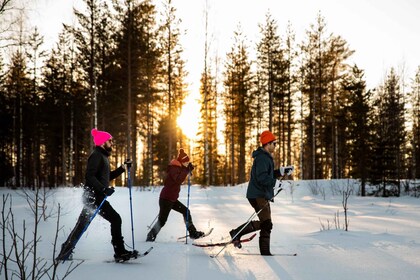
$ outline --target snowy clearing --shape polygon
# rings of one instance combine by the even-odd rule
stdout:
[[[95,218],[91,225],[76,247],[74,259],[85,261],[67,279],[115,279],[119,277],[125,279],[265,279],[370,279],[419,279],[420,265],[420,200],[412,197],[386,198],[351,196],[348,202],[349,231],[336,230],[335,215],[339,214],[340,228],[344,223],[342,197],[332,189],[330,180],[319,184],[325,191],[325,195],[313,195],[305,181],[284,182],[284,189],[271,205],[274,228],[272,232],[271,252],[279,255],[270,257],[260,257],[258,247],[258,236],[240,249],[229,246],[215,259],[209,257],[219,251],[220,247],[202,248],[191,246],[192,240],[188,240],[188,245],[176,239],[186,234],[181,214],[172,211],[166,225],[162,229],[154,243],[145,242],[148,227],[158,213],[159,187],[144,191],[132,188],[135,248],[141,252],[153,245],[154,248],[148,256],[122,264],[106,262],[113,259],[113,251],[110,241],[109,224],[99,216]],[[191,187],[190,208],[194,222],[198,230],[206,231],[214,226],[212,234],[199,242],[211,241],[216,242],[227,239],[229,230],[246,221],[253,213],[245,197],[246,183],[241,186],[200,188],[196,186]],[[60,202],[63,214],[60,223],[63,227],[59,235],[59,246],[64,241],[74,225],[82,207],[81,198],[82,191],[78,188],[59,188],[48,198],[50,210]],[[116,192],[108,200],[123,218],[123,232],[127,246],[132,246],[129,198],[128,188],[116,188]],[[44,259],[52,260],[52,244],[55,232],[56,218],[50,218],[45,222],[40,223],[42,240],[39,253]],[[28,229],[33,225],[32,214],[25,199],[13,190],[0,189],[1,194],[11,193],[13,198],[13,212],[18,224],[25,218]],[[188,187],[183,186],[179,200],[186,204]],[[63,264],[58,267],[61,274],[67,266]],[[329,225],[331,230],[320,230]],[[295,257],[283,254],[296,253]]]

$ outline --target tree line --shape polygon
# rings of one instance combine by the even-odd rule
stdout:
[[[23,28],[14,37],[13,47],[6,49],[10,60],[0,57],[0,120],[0,185],[19,187],[74,185],[83,182],[86,161],[92,147],[89,130],[93,127],[111,132],[117,142],[111,161],[114,166],[128,157],[133,159],[133,184],[141,186],[160,185],[168,163],[181,147],[191,151],[195,166],[193,182],[202,185],[231,185],[247,182],[252,161],[250,154],[259,144],[259,133],[268,128],[278,137],[279,146],[274,155],[277,165],[296,165],[295,175],[302,179],[360,178],[364,189],[366,181],[381,185],[395,181],[400,192],[400,178],[420,178],[420,67],[410,82],[394,68],[389,69],[382,83],[373,89],[367,88],[363,69],[348,62],[354,52],[343,37],[328,32],[325,18],[320,13],[307,30],[303,42],[297,42],[291,22],[282,34],[270,11],[259,25],[259,38],[251,45],[240,26],[234,31],[232,47],[224,57],[212,56],[207,26],[209,21],[207,10],[205,16],[204,68],[200,80],[200,120],[196,143],[191,145],[176,122],[187,94],[185,56],[180,40],[183,33],[172,0],[165,0],[159,11],[153,0],[83,0],[84,10],[73,10],[77,22],[73,25],[64,25],[54,49],[43,51],[43,38],[35,28],[27,34]],[[219,134],[221,118],[224,124],[223,134]],[[3,8],[0,17],[8,10]],[[2,0],[8,5],[14,2]]]

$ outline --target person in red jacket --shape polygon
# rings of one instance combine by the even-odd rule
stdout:
[[[201,231],[197,231],[193,223],[191,215],[186,206],[178,200],[181,185],[189,173],[191,173],[194,168],[188,156],[183,149],[180,149],[177,158],[171,161],[167,168],[167,175],[164,181],[164,186],[160,194],[159,203],[160,208],[157,220],[147,235],[146,241],[152,242],[156,239],[157,235],[166,222],[171,210],[173,210],[182,214],[188,230],[190,238],[195,239],[202,237],[205,234]]]

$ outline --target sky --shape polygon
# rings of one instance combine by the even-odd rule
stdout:
[[[335,181],[285,181],[281,192],[270,205],[272,213],[273,227],[271,238],[271,252],[277,256],[259,256],[258,235],[250,243],[244,243],[241,250],[230,245],[215,258],[209,257],[218,253],[221,248],[202,248],[193,246],[191,241],[178,243],[177,238],[186,234],[181,214],[171,212],[167,222],[153,243],[145,242],[148,228],[158,213],[158,200],[161,186],[147,191],[140,191],[134,187],[132,192],[134,245],[136,249],[143,252],[152,246],[153,250],[145,257],[122,264],[113,263],[113,251],[110,241],[109,224],[99,216],[95,218],[76,246],[74,257],[75,262],[84,261],[66,280],[97,279],[120,279],[227,280],[237,279],[292,280],[322,280],[329,279],[352,280],[393,280],[397,279],[412,280],[419,279],[420,263],[420,237],[418,233],[420,226],[420,199],[404,195],[398,198],[362,197],[351,195],[348,201],[349,231],[335,229],[334,218],[338,212],[341,227],[344,222],[344,218],[341,195],[332,191],[347,187],[347,180]],[[191,186],[189,206],[197,230],[205,231],[214,228],[210,236],[194,242],[217,242],[227,239],[229,231],[243,223],[254,213],[246,198],[246,184],[230,187],[217,187],[201,188],[197,186]],[[60,231],[58,237],[58,247],[64,241],[74,225],[82,207],[81,200],[82,190],[75,188],[60,188],[52,191],[47,195],[48,211],[55,210],[59,202],[61,207]],[[117,187],[109,201],[122,217],[126,246],[132,246],[132,238],[128,188]],[[32,235],[33,227],[31,212],[24,197],[6,188],[0,188],[0,197],[7,193],[12,195],[16,229],[21,230],[22,221],[26,220],[27,242]],[[51,263],[56,220],[53,216],[40,223],[38,230],[40,237],[38,256]],[[182,203],[187,204],[187,186],[183,185],[179,198]],[[69,263],[59,264],[58,273],[62,276]],[[312,194],[311,188],[325,191],[325,196]],[[320,230],[323,226],[327,228],[330,224],[330,230]],[[297,253],[296,257],[284,255]],[[9,262],[9,269],[14,266]]]
[[[384,74],[392,67],[399,69],[405,68],[408,77],[412,77],[414,72],[420,64],[420,38],[418,28],[420,24],[420,2],[415,0],[355,0],[350,2],[341,0],[296,0],[292,1],[274,0],[207,0],[207,5],[209,13],[209,35],[211,42],[211,53],[223,58],[232,45],[233,32],[241,25],[248,39],[250,47],[254,47],[259,38],[258,31],[258,24],[265,22],[265,15],[269,11],[278,22],[280,36],[284,35],[284,31],[289,21],[295,31],[298,43],[305,39],[305,32],[314,21],[319,12],[325,17],[328,31],[343,37],[356,52],[353,56],[352,62],[357,63],[361,69],[365,69],[369,87],[374,87],[383,80]],[[181,28],[187,31],[181,42],[185,50],[184,58],[187,62],[187,67],[191,76],[190,82],[198,83],[203,66],[204,40],[204,9],[206,5],[206,0],[172,0],[177,10],[177,16],[182,19]],[[73,14],[72,10],[73,6],[80,7],[80,0],[37,0],[28,2],[29,11],[29,25],[38,26],[46,41],[50,45],[57,41],[57,34],[61,30],[61,22],[72,23]],[[196,90],[197,85],[191,87]],[[159,5],[160,1],[154,1]]]
[[[181,29],[187,31],[180,40],[184,50],[184,58],[189,74],[187,78],[190,93],[186,100],[186,104],[178,123],[195,127],[189,130],[191,135],[187,135],[190,139],[194,136],[198,123],[199,107],[197,102],[200,76],[204,66],[204,11],[207,4],[209,28],[210,55],[214,60],[216,56],[223,59],[233,44],[233,34],[240,25],[249,43],[251,54],[260,37],[258,24],[264,23],[266,15],[269,11],[278,24],[280,36],[284,36],[289,21],[296,34],[296,43],[301,43],[305,38],[305,33],[315,21],[319,12],[325,18],[328,33],[339,35],[348,42],[350,49],[355,50],[354,55],[348,60],[349,64],[356,64],[364,70],[368,88],[372,89],[381,84],[390,68],[394,67],[399,75],[404,78],[406,85],[405,91],[409,91],[410,81],[420,65],[420,36],[418,27],[420,26],[420,0],[355,0],[351,1],[337,0],[296,0],[292,1],[272,0],[173,0],[173,4],[177,9],[177,16],[182,19]],[[24,0],[29,11],[28,24],[39,28],[41,34],[45,36],[46,48],[50,49],[55,43],[63,21],[68,24],[73,23],[73,7],[80,7],[81,0]],[[159,0],[153,2],[160,6],[163,1]],[[219,72],[223,69],[221,64]]]

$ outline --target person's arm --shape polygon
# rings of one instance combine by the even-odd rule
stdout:
[[[270,164],[270,162],[263,158],[258,161],[256,170],[257,172],[257,181],[265,190],[265,199],[269,200],[273,202],[275,201],[273,199],[274,195],[274,189],[278,180],[275,179],[271,173],[269,173],[270,169],[272,168]]]
[[[274,169],[274,176],[275,178],[279,178],[279,177],[283,176],[283,173],[282,175],[279,167],[278,169]]]
[[[87,186],[91,187],[94,190],[98,192],[102,192],[109,186],[104,186],[97,178],[96,176],[101,168],[103,164],[103,160],[101,155],[97,153],[92,153],[88,160],[87,166],[86,177],[85,176]]]
[[[121,166],[114,170],[110,172],[110,180],[113,180],[118,177],[123,173],[125,172],[125,169],[123,165],[121,165]]]
[[[184,181],[187,176],[189,171],[188,168],[184,167],[174,168],[176,167],[170,167],[168,171],[168,176],[170,176],[173,181],[177,184],[181,185]]]

